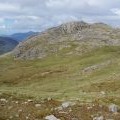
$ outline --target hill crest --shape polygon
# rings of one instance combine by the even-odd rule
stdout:
[[[115,46],[120,45],[119,36],[120,31],[119,29],[115,29],[107,25],[102,23],[98,23],[90,24],[83,22],[73,22],[75,21],[67,23],[66,23],[59,26],[48,29],[45,31],[36,36],[30,38],[25,41],[24,41],[18,45],[14,51],[13,51],[15,58],[26,59],[42,58],[53,54],[59,54],[61,50],[66,49],[71,49],[67,51],[69,52],[67,53],[65,53],[65,55],[71,54],[75,54],[79,55],[83,54],[88,51],[97,47],[106,46],[106,45],[110,46],[113,45]],[[86,48],[87,46],[87,49],[80,47],[84,45]],[[83,52],[80,51],[85,51]],[[64,54],[64,50],[63,53]]]

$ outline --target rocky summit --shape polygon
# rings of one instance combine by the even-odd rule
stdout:
[[[66,57],[66,55],[75,54],[80,55],[88,51],[98,48],[102,46],[116,46],[120,45],[120,39],[119,41],[120,33],[120,29],[113,28],[108,25],[101,23],[99,23],[89,24],[82,21],[83,22],[71,22],[63,24],[59,26],[48,29],[45,31],[36,36],[30,38],[25,41],[21,42],[16,48],[13,52],[14,57],[17,59],[28,59],[43,58],[50,55],[55,54],[57,55],[58,54],[64,49],[70,49],[63,53]]]

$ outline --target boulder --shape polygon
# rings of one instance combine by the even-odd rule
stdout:
[[[112,105],[109,105],[109,111],[115,113],[118,111],[118,106],[114,104],[110,104]]]
[[[104,117],[102,116],[98,116],[100,117],[94,117],[93,120],[104,120]]]
[[[63,108],[67,108],[67,107],[75,105],[75,103],[69,101],[67,102],[63,102],[62,105]]]
[[[46,116],[45,119],[46,120],[59,120],[61,119],[57,119],[54,115],[48,115],[50,116]]]

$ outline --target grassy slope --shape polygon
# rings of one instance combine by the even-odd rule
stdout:
[[[120,51],[120,47],[103,47],[91,51],[81,56],[73,55],[67,55],[69,56],[63,55],[67,52],[71,51],[71,49],[69,48],[64,49],[56,55],[52,55],[46,58],[40,60],[22,61],[17,60],[13,60],[13,58],[9,56],[0,58],[0,93],[14,94],[17,96],[25,96],[32,97],[36,99],[51,97],[58,99],[76,99],[85,100],[87,101],[96,98],[100,97],[100,92],[102,91],[106,91],[106,95],[107,99],[112,97],[117,98],[118,102],[120,97],[119,94],[120,90],[119,85],[120,87],[120,55],[119,57]],[[84,72],[83,71],[84,69],[98,64],[99,67],[95,69],[90,69],[90,71]],[[99,66],[103,63],[107,64],[103,66]],[[106,61],[110,61],[109,65]]]

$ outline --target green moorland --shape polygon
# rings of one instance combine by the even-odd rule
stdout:
[[[75,100],[79,99],[81,101],[91,101],[94,99],[101,98],[101,101],[107,102],[108,104],[109,100],[111,100],[120,104],[120,93],[120,47],[118,46],[105,46],[103,47],[94,49],[94,50],[87,52],[84,54],[79,56],[74,54],[68,55],[62,54],[67,51],[67,53],[70,49],[71,48],[67,49],[67,48],[61,51],[57,54],[54,54],[42,59],[30,60],[14,60],[14,58],[9,55],[8,55],[4,57],[0,57],[0,93],[4,93],[9,95],[13,95],[19,97],[24,97],[36,99],[47,98],[49,97],[61,100]],[[103,96],[103,92],[105,93]]]

